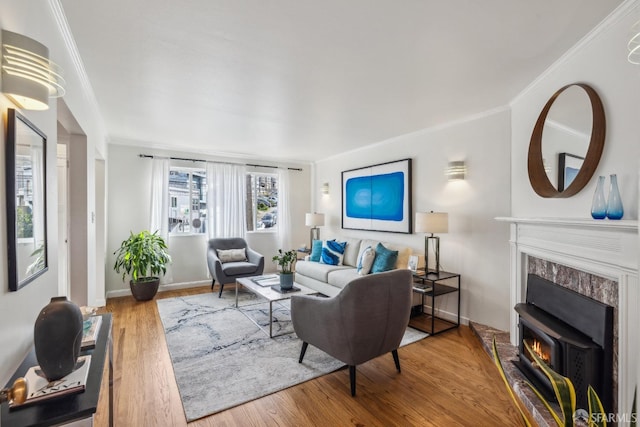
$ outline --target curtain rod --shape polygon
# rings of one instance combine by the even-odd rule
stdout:
[[[144,158],[167,158],[171,160],[178,160],[185,161],[198,162],[213,163],[222,164],[243,165],[252,167],[271,168],[279,169],[280,167],[276,166],[255,164],[244,163],[246,164],[239,163],[227,162],[215,161],[211,161],[199,159],[186,158],[176,157],[167,157],[157,156],[145,154],[139,154],[139,157]],[[286,167],[286,169],[296,171],[303,171],[303,168],[298,168]]]

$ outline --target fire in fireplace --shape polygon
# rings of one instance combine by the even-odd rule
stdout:
[[[525,331],[525,335],[523,338],[523,342],[529,345],[533,352],[549,366],[553,369],[556,369],[555,364],[551,362],[552,346],[545,341],[543,341],[543,338],[537,334],[532,329],[526,328]],[[525,355],[533,367],[535,367],[536,363],[530,355],[527,352]]]
[[[524,341],[555,371],[569,378],[576,388],[576,402],[578,408],[588,408],[587,391],[589,384],[593,387],[601,398],[605,410],[612,411],[613,308],[532,274],[528,276],[526,302],[515,306],[519,316],[520,341],[519,350],[519,360],[516,364],[540,391],[549,397],[553,397],[553,389],[548,379],[527,352],[524,346]]]
[[[529,340],[525,339],[524,342],[530,346],[535,354],[546,364],[550,366],[550,351],[549,346],[546,345],[535,339]]]

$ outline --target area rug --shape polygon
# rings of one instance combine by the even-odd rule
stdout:
[[[239,308],[235,308],[235,293],[226,291],[220,299],[216,293],[210,293],[156,300],[185,414],[188,422],[264,396],[342,368],[344,364],[310,345],[302,364],[298,363],[301,342],[294,333],[290,317],[289,301],[275,302],[273,333],[275,338],[268,338],[268,317],[269,303],[252,293],[240,292]],[[428,335],[408,327],[401,346],[423,339]],[[260,329],[257,324],[266,329],[267,333]]]

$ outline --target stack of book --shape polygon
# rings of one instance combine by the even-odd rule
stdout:
[[[102,316],[91,316],[84,320],[83,329],[83,336],[81,346],[81,350],[91,349],[95,347],[96,340],[101,326]]]
[[[280,281],[279,276],[275,274],[268,274],[270,275],[257,276],[252,279],[252,281],[258,285],[263,287],[272,286],[278,284],[279,286]]]
[[[27,398],[23,403],[19,404],[14,402],[10,402],[10,408],[22,407],[26,405],[85,391],[91,358],[90,354],[78,357],[75,368],[70,374],[58,380],[51,381],[47,380],[39,366],[30,367],[26,374],[25,378],[27,385]]]

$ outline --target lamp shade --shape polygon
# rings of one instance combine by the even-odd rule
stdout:
[[[417,212],[415,218],[415,232],[434,233],[448,233],[448,213],[444,212]]]
[[[308,226],[315,227],[320,226],[324,226],[325,217],[324,214],[320,213],[306,213],[305,218],[305,225]]]

